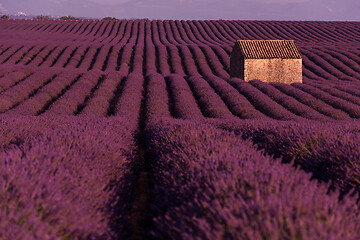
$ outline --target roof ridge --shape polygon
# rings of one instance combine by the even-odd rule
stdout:
[[[257,59],[282,58],[283,59],[302,59],[301,55],[296,46],[294,40],[284,40],[237,40],[236,42],[239,46],[244,58]]]

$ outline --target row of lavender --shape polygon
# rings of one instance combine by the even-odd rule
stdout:
[[[115,45],[105,44],[84,44],[77,42],[67,45],[67,44],[55,42],[50,44],[42,42],[35,43],[31,42],[28,44],[9,42],[4,42],[0,54],[0,62],[4,64],[15,64],[32,66],[51,67],[61,67],[65,68],[69,67],[78,68],[84,70],[97,69],[108,71],[127,69],[131,71],[145,66],[144,75],[148,75],[154,72],[158,72],[163,75],[167,75],[173,73],[184,75],[216,75],[225,79],[229,77],[229,55],[231,51],[231,45],[219,46],[213,46],[190,44],[192,45],[182,45],[162,44],[158,36],[151,36],[146,34],[152,30],[143,28],[141,32],[139,39],[135,40],[123,41],[119,44]],[[299,51],[303,54],[304,72],[304,78],[314,80],[349,81],[358,82],[360,73],[359,67],[360,59],[356,48],[351,49],[354,51],[345,50],[344,47],[337,48],[333,47],[323,47],[319,49],[314,49],[309,46],[302,46]]]
[[[204,79],[193,77],[185,79],[175,74],[164,79],[160,74],[153,74],[147,81],[147,105],[148,123],[146,131],[148,157],[153,185],[150,201],[150,216],[154,220],[148,228],[148,233],[155,239],[266,239],[270,238],[279,239],[356,239],[360,237],[358,199],[358,195],[351,197],[353,190],[360,193],[359,136],[359,124],[353,121],[326,124],[312,121],[307,121],[302,123],[270,121],[266,118],[262,121],[253,120],[244,122],[235,120],[228,117],[214,121],[206,120],[212,125],[204,125],[206,121],[201,113],[214,114],[218,111],[222,111],[222,117],[227,115],[225,108],[209,108],[210,105],[221,107],[215,104],[217,99],[207,87]],[[225,81],[214,76],[211,83],[215,86],[229,86]],[[209,97],[199,109],[196,101],[192,96],[190,88],[195,89],[197,101]],[[178,114],[178,117],[192,119],[191,121],[174,120],[170,118],[172,113]],[[169,81],[171,100],[172,104],[168,105],[166,85]],[[312,174],[308,174],[285,163],[291,162]],[[252,85],[233,79],[234,84],[244,84],[243,89]],[[258,148],[275,157],[264,156]],[[256,81],[251,84],[259,85],[264,83]],[[229,96],[229,101],[237,98]],[[225,131],[215,128],[214,124]]]
[[[97,119],[66,117],[29,117],[25,118],[2,115],[0,119],[1,126],[0,133],[0,239],[7,239],[103,239],[127,239],[132,235],[128,220],[131,215],[131,203],[133,199],[134,185],[138,169],[137,144],[134,139],[134,129],[125,118],[109,118]]]
[[[137,43],[133,42],[124,42],[121,44],[112,46],[110,45],[97,44],[85,45],[78,42],[71,45],[65,45],[62,43],[54,43],[50,44],[41,42],[37,44],[31,43],[27,47],[21,44],[5,43],[0,54],[0,62],[4,64],[12,64],[27,65],[33,67],[37,66],[46,67],[61,67],[65,68],[70,67],[84,70],[97,69],[109,71],[110,70],[120,70],[124,68],[132,69],[141,68],[146,64],[146,76],[154,71],[166,75],[172,72],[184,75],[205,74],[215,74],[225,78],[229,76],[229,52],[232,48],[225,50],[218,46],[210,47],[205,45],[200,47],[196,45],[185,46],[163,45],[158,41],[154,43],[150,36],[148,36]],[[193,59],[195,58],[200,60],[196,65]]]
[[[24,71],[15,70],[2,78],[7,85],[1,84],[4,88],[0,93],[0,111],[9,115],[28,115],[32,116],[39,115],[52,116],[50,115],[62,116],[71,115],[93,117],[102,117],[114,115],[124,116],[133,119],[136,125],[139,109],[135,114],[128,116],[129,109],[138,109],[143,97],[143,85],[144,79],[142,75],[134,73],[127,76],[119,71],[105,73],[101,71],[93,70],[86,72],[72,70],[63,72],[62,69],[51,68],[35,72],[31,72],[28,68],[28,78]]]
[[[127,32],[136,31],[139,24],[143,24],[150,25],[159,29],[159,33],[163,44],[197,44],[202,43],[219,45],[232,43],[237,39],[293,39],[300,42],[309,43],[317,43],[320,41],[326,43],[336,43],[340,42],[355,43],[359,40],[359,36],[355,33],[360,30],[360,25],[356,22],[297,22],[275,21],[234,21],[214,20],[210,21],[184,20],[132,20],[110,21],[75,21],[43,20],[39,21],[3,20],[1,23],[4,30],[33,32],[41,36],[48,33],[58,33],[70,35],[69,41],[79,40],[84,41],[114,43],[119,41],[118,37],[126,35]]]
[[[281,23],[288,26],[282,29],[288,37],[276,35],[279,30],[276,25],[264,27],[270,22],[259,22],[258,25],[264,24],[263,28],[258,27],[251,36],[237,36],[233,38],[229,38],[224,31],[219,32],[219,28],[206,28],[208,36],[218,33],[217,42],[204,40],[210,38],[196,27],[190,31],[185,25],[177,31],[164,27],[168,21],[121,21],[122,30],[114,36],[118,42],[103,42],[104,38],[97,36],[93,38],[97,41],[83,43],[90,36],[86,35],[83,39],[73,39],[65,42],[64,39],[71,39],[72,34],[59,34],[53,35],[46,31],[40,37],[37,32],[17,31],[13,34],[9,34],[2,42],[2,51],[0,55],[0,62],[5,63],[48,67],[52,66],[59,67],[74,67],[86,70],[94,68],[104,70],[114,70],[140,68],[145,65],[145,75],[149,75],[152,70],[165,75],[172,73],[187,75],[206,75],[213,74],[227,79],[229,71],[229,55],[233,44],[236,39],[243,39],[296,38],[299,34],[300,29],[304,30],[301,35],[313,34],[311,28],[306,31],[303,27],[295,28],[296,24],[289,22]],[[338,38],[338,42],[328,42],[326,37],[317,39],[322,44],[310,42],[309,38],[296,41],[304,57],[304,77],[311,79],[342,80],[355,81],[359,78],[359,64],[358,49],[347,41],[343,34],[342,38]],[[243,22],[241,26],[232,30],[245,31],[254,22]],[[351,36],[352,39],[356,39],[357,23],[348,23],[347,27],[354,30]],[[41,27],[47,25],[46,21],[35,23]],[[194,21],[193,26],[206,23],[201,21]],[[335,24],[346,24],[344,23],[324,23],[324,26]],[[174,39],[184,39],[178,43],[174,43]],[[24,34],[28,40],[24,46]],[[217,21],[224,24],[232,21]],[[88,27],[89,31],[95,31],[93,27]],[[310,23],[296,23],[306,26]],[[6,29],[6,23],[2,26]],[[77,26],[82,24],[78,21]],[[193,58],[199,60],[194,62]],[[48,44],[51,39],[52,44]]]
[[[65,71],[61,68],[40,69],[24,67],[20,68],[3,65],[0,71],[0,112],[9,114],[32,115],[72,115],[100,117],[115,115],[122,115],[120,108],[128,103],[124,98],[127,92],[141,92],[146,82],[145,90],[149,92],[145,98],[152,98],[152,93],[163,100],[173,118],[188,119],[212,118],[219,119],[263,119],[296,120],[310,119],[328,121],[332,119],[343,120],[356,119],[360,118],[360,89],[356,84],[345,82],[341,85],[334,83],[325,85],[320,81],[314,81],[307,84],[295,84],[289,85],[278,83],[265,83],[258,80],[253,80],[248,83],[236,78],[225,80],[214,75],[202,77],[198,75],[187,77],[177,74],[172,74],[165,76],[155,72],[144,78],[140,70],[135,71],[127,76],[127,68],[120,71],[104,72],[99,70],[83,71],[76,69]],[[157,90],[162,94],[153,93],[152,82],[160,83]],[[134,94],[138,97],[137,102],[141,102],[143,96]]]
[[[298,122],[290,121],[284,122],[256,120],[250,121],[220,121],[215,124],[220,128],[234,133],[244,139],[248,139],[260,149],[264,150],[265,154],[277,157],[281,157],[283,163],[292,163],[295,167],[298,166],[308,172],[312,172],[312,177],[322,182],[331,182],[331,189],[337,189],[344,195],[353,189],[360,194],[360,150],[359,152],[360,124],[358,121],[341,121],[329,123],[324,123],[317,121],[308,121]]]
[[[276,239],[330,239],[358,239],[360,230],[357,196],[344,195],[354,187],[359,192],[359,124],[355,122],[323,123],[310,121],[302,123],[271,121],[240,121],[230,118],[207,121],[199,115],[198,121],[171,119],[171,112],[178,110],[169,108],[165,79],[161,80],[162,75],[152,75],[144,82],[142,75],[132,74],[124,84],[120,98],[127,103],[119,106],[118,111],[123,118],[88,118],[53,116],[25,118],[2,115],[1,153],[3,161],[0,175],[4,181],[1,208],[2,229],[0,237],[12,239],[103,238],[127,237],[132,233],[127,220],[130,213],[139,162],[136,157],[136,130],[143,110],[146,117],[145,146],[151,182],[149,202],[146,209],[150,222],[146,227],[150,236],[156,239],[220,239],[265,239],[270,236]],[[186,96],[190,86],[182,85],[180,76],[176,75],[167,80],[178,87],[179,96]],[[281,164],[280,156],[285,163],[289,161],[309,172],[323,184],[310,179],[310,175],[287,164]],[[202,87],[194,76],[189,85]],[[193,111],[181,104],[182,114]],[[256,148],[262,149],[273,157],[266,156]],[[144,95],[146,100],[142,110],[141,100]],[[338,192],[331,189],[340,190],[342,194],[340,202]]]
[[[287,122],[271,121],[264,116],[262,121],[257,120],[239,121],[233,118],[219,103],[219,96],[214,97],[214,90],[206,86],[212,81],[213,86],[223,87],[224,96],[228,95],[228,101],[236,100],[225,81],[214,76],[208,83],[203,79],[195,77],[185,79],[177,75],[172,75],[164,78],[159,74],[155,74],[146,79],[146,99],[147,127],[146,131],[148,164],[153,182],[151,193],[149,214],[153,221],[148,228],[148,233],[155,239],[266,239],[270,236],[275,239],[330,239],[355,239],[359,238],[359,222],[358,195],[350,197],[353,192],[360,193],[359,134],[359,123],[354,121],[323,123],[316,121]],[[201,112],[208,114],[220,114],[223,118],[205,119]],[[254,114],[254,109],[243,105],[238,110]],[[252,85],[239,80],[233,79],[234,84]],[[186,121],[170,119],[173,115],[191,121]],[[293,166],[298,166],[311,174],[306,174]],[[196,101],[189,89],[195,89]],[[291,86],[279,83],[279,86],[291,88]],[[264,157],[263,152],[276,158]],[[226,131],[215,129],[214,125]],[[198,107],[203,99],[208,99]],[[168,82],[170,91],[165,87]],[[259,81],[253,84],[264,84]],[[169,101],[167,94],[172,95]],[[281,114],[277,108],[276,113]]]
[[[115,72],[105,75],[100,71],[95,70],[87,72],[71,71],[64,72],[54,68],[36,72],[30,72],[31,82],[21,81],[8,90],[16,92],[12,98],[5,94],[9,101],[19,101],[7,113],[0,116],[1,125],[0,152],[1,163],[0,174],[3,183],[0,187],[1,198],[0,209],[0,239],[130,239],[139,225],[134,218],[133,203],[137,196],[137,179],[142,165],[138,143],[140,115],[143,96],[143,76],[139,74],[132,74],[127,77],[128,82],[122,81],[121,72]],[[110,115],[120,115],[120,117],[99,118],[102,112],[105,116],[113,108],[117,111]],[[44,113],[38,117],[22,117],[19,113],[29,115]],[[81,112],[82,117],[67,116],[75,112]],[[27,94],[31,98],[27,101],[21,101]],[[108,89],[118,88],[115,93]]]
[[[288,125],[277,122],[237,122],[237,127],[223,120],[221,126],[230,131],[236,129],[235,133],[218,129],[211,125],[202,124],[197,121],[170,120],[166,118],[148,125],[146,133],[151,177],[154,186],[151,192],[150,214],[154,219],[147,232],[155,239],[358,239],[360,231],[360,212],[356,202],[357,196],[343,195],[340,201],[338,190],[328,193],[330,187],[348,191],[350,186],[355,186],[359,192],[359,146],[353,146],[359,139],[359,125],[349,125],[344,131],[338,126],[332,129],[331,125],[315,123]],[[257,150],[251,141],[242,140],[248,138],[256,143],[268,153],[281,154],[284,150],[284,162],[295,158],[295,163],[308,171],[312,171],[313,176],[293,167],[289,164],[282,164],[280,159],[270,157]],[[322,181],[333,180],[332,184],[319,183],[311,178],[316,178]],[[352,157],[345,162],[339,161],[348,155]],[[337,135],[346,131],[345,137]],[[271,141],[266,137],[269,132]],[[312,133],[308,138],[306,133]]]

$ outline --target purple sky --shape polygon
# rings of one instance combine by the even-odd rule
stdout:
[[[121,18],[178,19],[227,19],[250,20],[303,20],[360,21],[360,0],[0,0],[0,12],[7,14],[13,14],[21,11],[33,15],[51,15],[60,16],[69,15],[77,17],[89,17],[101,18],[107,16]]]

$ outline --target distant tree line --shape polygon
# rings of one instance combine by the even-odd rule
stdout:
[[[43,20],[53,19],[52,17],[44,15],[40,15],[35,17],[32,19]],[[63,16],[58,19],[63,20],[78,20],[80,19],[72,16]]]
[[[63,16],[59,19],[64,20],[78,20],[80,19],[72,16]]]
[[[35,17],[32,19],[43,20],[47,20],[52,18],[49,16],[44,15],[40,15]]]
[[[40,15],[33,17],[33,19],[38,20],[45,20],[54,19],[50,16],[44,15]],[[70,16],[63,16],[58,19],[62,20],[80,20],[80,18],[78,18],[68,15]],[[115,17],[109,17],[110,16],[100,19],[102,20],[113,21],[117,21],[120,20]],[[1,19],[8,19],[10,18],[9,15],[2,14]],[[148,20],[148,18],[144,18],[140,20]]]
[[[102,20],[119,20],[117,18],[113,17],[106,17],[102,18]]]

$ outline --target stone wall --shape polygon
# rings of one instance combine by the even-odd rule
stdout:
[[[254,79],[258,79],[267,82],[277,82],[289,84],[296,82],[302,83],[302,59],[245,59],[244,63],[243,72],[243,78],[246,82]],[[237,77],[241,77],[240,75]]]

